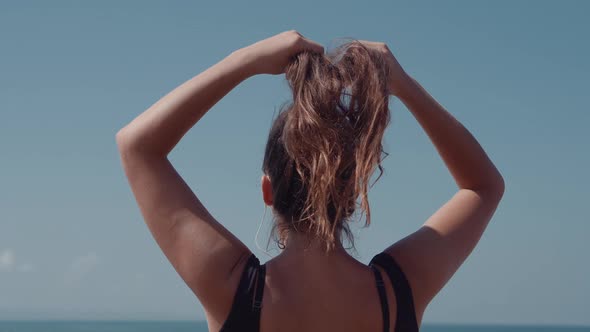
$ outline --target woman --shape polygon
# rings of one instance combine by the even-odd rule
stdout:
[[[323,47],[294,31],[288,31],[235,51],[217,64],[176,88],[118,132],[117,141],[126,174],[144,218],[155,239],[176,270],[204,306],[210,331],[417,331],[427,305],[447,282],[474,248],[498,205],[505,189],[502,177],[472,135],[404,71],[385,44],[365,41],[352,42],[339,48],[335,54],[325,56]],[[273,207],[281,254],[262,265],[246,246],[212,217],[171,165],[166,157],[183,136],[210,108],[239,83],[253,75],[285,73],[293,92],[293,102],[277,116],[270,133],[263,163],[262,194],[265,204]],[[384,250],[366,266],[351,257],[342,246],[342,235],[348,235],[347,221],[355,210],[366,213],[368,223],[370,218],[367,190],[370,176],[376,168],[381,169],[382,137],[389,120],[388,99],[391,94],[402,100],[431,139],[458,185],[458,192],[415,232]]]

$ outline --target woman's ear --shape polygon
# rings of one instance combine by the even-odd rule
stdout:
[[[263,199],[265,204],[269,206],[273,206],[273,198],[272,187],[270,179],[267,175],[263,175],[261,179],[261,184]]]

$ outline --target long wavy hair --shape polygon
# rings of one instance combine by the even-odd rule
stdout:
[[[327,251],[332,250],[341,238],[343,232],[353,244],[353,237],[348,226],[351,216],[358,210],[366,216],[365,227],[370,224],[371,215],[368,197],[369,182],[375,170],[379,168],[379,179],[383,172],[381,161],[388,155],[383,151],[382,138],[390,120],[390,112],[388,107],[387,68],[380,54],[367,48],[357,40],[340,46],[327,55],[304,52],[295,56],[286,69],[286,77],[293,94],[292,101],[282,108],[276,117],[271,128],[266,146],[262,170],[270,178],[273,197],[273,208],[276,219],[273,228],[279,247],[283,248],[289,232],[300,232],[310,235],[310,239],[319,239]]]

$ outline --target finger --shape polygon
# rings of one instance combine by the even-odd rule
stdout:
[[[358,40],[358,42],[359,42],[365,46],[370,48],[374,48],[378,47],[379,43],[378,42],[363,40]]]
[[[311,51],[315,53],[324,54],[324,47],[320,44],[316,42],[303,37],[304,42],[305,42],[303,46],[303,50],[307,50]]]
[[[365,47],[372,51],[374,51],[378,53],[378,54],[387,53],[391,53],[390,49],[388,48],[387,44],[386,44],[382,42],[369,41],[365,40],[356,40],[359,42]]]

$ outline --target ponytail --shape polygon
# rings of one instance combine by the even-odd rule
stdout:
[[[293,102],[279,114],[270,133],[264,160],[263,171],[271,178],[274,200],[274,210],[284,219],[279,226],[279,236],[282,240],[290,231],[304,231],[322,240],[327,250],[331,250],[340,238],[341,231],[345,231],[352,241],[347,222],[356,209],[360,197],[360,210],[366,214],[366,226],[370,223],[370,209],[368,199],[369,180],[377,167],[383,173],[381,164],[383,152],[382,139],[390,118],[388,99],[386,68],[381,57],[358,42],[352,42],[339,47],[333,54],[323,55],[306,52],[298,54],[286,68],[286,77],[293,94]]]

